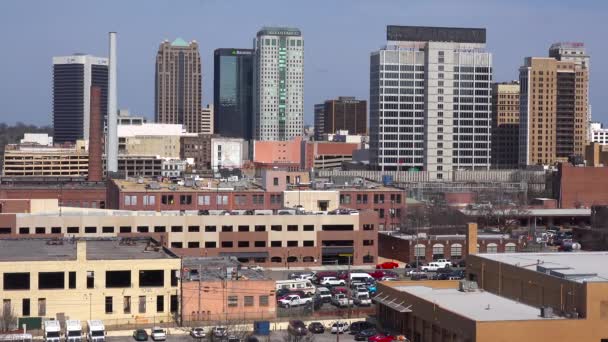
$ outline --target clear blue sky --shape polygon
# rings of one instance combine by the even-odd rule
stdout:
[[[118,31],[119,106],[152,118],[154,99],[154,61],[159,42],[178,37],[199,42],[203,65],[203,104],[212,103],[213,63],[213,50],[222,47],[251,47],[253,38],[260,27],[274,25],[296,26],[302,30],[305,41],[305,119],[311,123],[313,104],[342,95],[369,98],[369,54],[384,44],[386,24],[409,25],[487,27],[488,48],[494,55],[494,78],[498,81],[517,79],[517,70],[525,56],[546,56],[550,44],[557,41],[584,41],[591,56],[591,98],[594,119],[608,122],[608,112],[603,98],[608,90],[608,0],[473,0],[418,0],[183,0],[164,0],[152,1],[118,0],[87,1],[83,0],[0,0],[0,30],[2,37],[2,52],[0,56],[0,121],[50,124],[52,112],[52,56],[83,52],[107,57],[107,31]]]

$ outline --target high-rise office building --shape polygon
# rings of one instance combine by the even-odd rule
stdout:
[[[325,132],[325,102],[320,104],[314,104],[314,141],[320,141],[322,136]]]
[[[71,56],[53,57],[53,119],[54,139],[55,143],[74,142],[80,139],[88,140],[90,123],[90,92],[91,86],[98,86],[101,91],[101,112],[102,128],[107,112],[108,78],[108,59],[84,54],[76,54]]]
[[[519,161],[518,157],[519,149],[519,101],[520,87],[517,81],[506,83],[496,83],[492,85],[492,145],[491,152],[492,168],[503,169],[517,168]]]
[[[549,52],[549,57],[553,57],[559,61],[572,62],[586,70],[589,78],[590,70],[590,56],[587,54],[584,43],[580,42],[559,42],[551,45]],[[591,130],[592,116],[591,106],[588,102],[587,107],[587,129],[590,133]],[[589,87],[587,87],[587,99],[589,99]],[[587,137],[587,142],[591,141],[591,137]]]
[[[336,100],[328,100],[324,102],[323,119],[323,133],[333,134],[340,130],[347,130],[351,135],[355,135],[359,134],[363,135],[367,134],[367,101],[363,100],[358,100],[353,97],[340,97]]]
[[[255,140],[288,140],[303,134],[303,128],[304,42],[300,30],[295,28],[279,27],[265,27],[258,32],[255,42],[254,99],[253,135]]]
[[[486,35],[485,29],[400,26],[387,26],[387,46],[371,54],[370,83],[370,148],[372,165],[381,170],[407,170],[412,168],[428,170],[433,179],[443,179],[446,172],[459,169],[482,170],[490,168],[492,55],[485,50]]]
[[[196,41],[187,42],[178,37],[174,42],[165,41],[160,44],[156,59],[155,98],[155,120],[159,123],[183,124],[190,133],[197,133],[201,126],[200,120],[201,116],[201,101],[202,97],[201,82],[202,76],[199,49]]]
[[[252,140],[253,93],[253,63],[254,49],[235,49],[223,48],[214,50],[214,129],[216,134],[227,137],[242,138],[246,140]]]
[[[587,115],[588,107],[588,70],[582,65],[574,61],[559,61],[552,57],[528,57],[520,69],[520,122],[519,165],[550,165],[560,161],[567,161],[569,157],[574,155],[583,157],[587,139],[588,119]]]

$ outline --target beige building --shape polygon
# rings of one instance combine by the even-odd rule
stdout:
[[[140,125],[118,125],[119,149],[120,155],[135,156],[158,156],[161,158],[180,158],[180,141],[181,137],[197,135],[192,133],[187,133],[183,125],[179,124],[168,124],[144,123]]]
[[[155,121],[159,123],[184,124],[188,132],[195,133],[199,132],[200,127],[202,91],[201,85],[202,79],[201,61],[197,41],[186,42],[182,38],[178,38],[172,42],[166,41],[162,42],[159,48],[156,59],[155,113]]]
[[[212,134],[214,133],[214,112],[213,105],[208,104],[206,108],[201,108],[200,127],[197,133]]]
[[[178,310],[179,298],[178,273],[181,267],[181,259],[151,239],[86,239],[68,240],[46,239],[15,239],[11,240],[0,240],[0,289],[0,296],[5,308],[10,307],[18,317],[40,317],[48,319],[76,319],[80,320],[101,319],[107,325],[171,321]]]
[[[608,166],[608,145],[601,144],[596,142],[592,142],[585,147],[585,164],[588,166],[597,167],[604,166]]]
[[[528,57],[520,70],[520,108],[519,165],[551,165],[561,161],[567,161],[568,157],[575,155],[583,157],[587,139],[588,85],[588,69],[584,65],[569,61],[559,61],[554,58],[536,57]]]
[[[325,212],[334,210],[338,208],[340,203],[339,200],[339,191],[335,190],[291,190],[283,192],[284,206],[287,208],[295,208],[299,206],[304,210],[315,212]]]
[[[519,134],[519,110],[520,112],[519,99],[520,87],[518,81],[514,81],[509,83],[495,83],[492,87],[492,156],[491,164],[493,168],[506,169],[517,168],[518,164]]]
[[[45,147],[37,145],[7,145],[4,155],[3,171],[2,175],[6,177],[17,176],[62,176],[69,177],[88,176],[88,170],[89,158],[86,141],[80,140],[72,147]]]
[[[56,237],[81,237],[152,236],[177,254],[184,256],[235,256],[242,263],[253,263],[270,267],[303,266],[310,267],[325,264],[344,264],[351,262],[356,265],[376,263],[378,214],[370,210],[342,215],[274,215],[265,210],[257,211],[255,215],[246,215],[244,209],[239,215],[224,215],[222,210],[210,210],[208,215],[200,215],[198,210],[172,211],[137,211],[71,208],[65,207],[55,210],[48,207],[35,212],[0,215],[0,234],[7,238],[42,237],[50,234]],[[192,200],[191,195],[178,195],[177,201]],[[155,195],[147,195],[139,200],[150,201]],[[172,194],[168,194],[160,201],[167,201]],[[136,196],[129,196],[128,201],[133,201]],[[204,201],[206,195],[200,195]]]

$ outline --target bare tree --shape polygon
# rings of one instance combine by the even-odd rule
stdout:
[[[227,320],[217,321],[216,327],[225,327],[225,338],[219,338],[214,336],[212,332],[210,335],[210,341],[222,341],[226,338],[231,339],[235,339],[239,341],[246,341],[251,334],[251,323],[246,321],[245,319],[225,319]]]
[[[13,308],[10,303],[4,303],[3,309],[0,313],[0,329],[3,333],[13,329],[17,326],[18,320]]]
[[[482,192],[478,193],[477,203],[469,208],[475,211],[478,218],[478,223],[484,228],[496,228],[500,233],[507,234],[519,226],[519,220],[523,217],[527,216],[529,212],[522,200],[512,195],[497,189],[489,189]]]
[[[287,331],[283,336],[283,342],[315,342],[315,335],[311,333],[307,333],[305,336],[294,335]]]

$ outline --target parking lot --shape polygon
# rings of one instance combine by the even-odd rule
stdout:
[[[256,336],[259,342],[286,342],[290,341],[287,331],[277,331],[271,332],[270,336]],[[337,341],[337,336],[326,331],[324,334],[310,334],[305,338],[300,338],[299,341],[332,342]],[[186,334],[181,335],[171,335],[167,336],[167,342],[197,342],[199,341]],[[107,337],[106,342],[135,342],[132,336],[116,336],[114,337]],[[354,342],[354,335],[346,333],[344,334],[340,334],[339,341],[348,342]],[[212,342],[211,339],[202,339],[203,342]],[[148,342],[153,342],[150,338]]]

